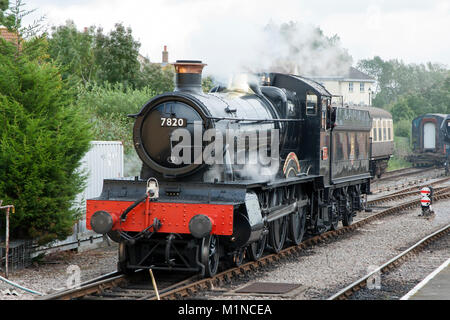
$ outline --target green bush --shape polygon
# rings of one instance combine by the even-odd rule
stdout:
[[[85,175],[77,170],[84,154],[88,151],[91,138],[89,125],[86,120],[86,115],[73,105],[73,95],[62,80],[58,70],[53,64],[29,58],[25,55],[17,56],[3,53],[0,57],[0,198],[7,204],[14,204],[16,211],[11,218],[11,234],[16,238],[33,238],[44,244],[56,239],[63,239],[70,235],[73,225],[81,212],[73,205],[76,195],[84,189]],[[8,43],[0,42],[0,51],[7,52]]]
[[[412,120],[406,119],[402,119],[404,120],[394,121],[394,135],[400,137],[405,137],[409,139],[411,135],[411,126]]]
[[[132,137],[133,119],[126,115],[138,113],[143,105],[155,95],[154,91],[148,88],[138,89],[125,88],[120,84],[113,85],[109,84],[105,84],[104,86],[92,85],[85,87],[80,85],[77,101],[77,105],[88,112],[90,120],[92,124],[95,140],[111,140],[122,141],[124,148],[124,153],[127,155],[134,152]],[[125,175],[138,173],[134,172],[125,172]]]

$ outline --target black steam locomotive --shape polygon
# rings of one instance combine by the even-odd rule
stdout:
[[[344,226],[350,225],[356,212],[362,208],[362,196],[370,192],[370,141],[371,119],[367,110],[331,106],[331,94],[317,82],[299,76],[279,73],[260,74],[257,81],[236,81],[227,87],[217,87],[206,94],[201,91],[201,75],[204,64],[198,61],[178,61],[174,64],[176,71],[176,88],[174,92],[165,93],[149,100],[135,117],[133,140],[136,151],[143,163],[140,177],[105,180],[102,193],[99,198],[87,200],[87,227],[99,233],[106,234],[119,243],[119,269],[125,272],[146,268],[197,272],[209,277],[217,272],[220,260],[235,265],[241,264],[244,258],[259,259],[267,249],[278,253],[287,242],[297,244],[301,242],[305,233],[318,234],[337,227],[340,220]]]

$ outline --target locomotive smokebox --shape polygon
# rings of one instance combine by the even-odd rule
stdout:
[[[173,64],[176,72],[175,77],[175,87],[174,91],[185,91],[197,93],[202,93],[202,71],[205,65],[201,61],[195,60],[178,60]]]

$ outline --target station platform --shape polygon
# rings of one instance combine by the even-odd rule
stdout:
[[[399,300],[450,300],[450,258],[430,274],[422,281],[413,288],[413,289]]]

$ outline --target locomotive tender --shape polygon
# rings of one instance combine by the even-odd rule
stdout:
[[[318,234],[338,227],[339,220],[346,226],[351,224],[354,216],[362,207],[362,196],[370,192],[370,141],[371,119],[367,110],[331,106],[331,95],[323,86],[312,80],[294,75],[277,73],[263,74],[259,84],[216,87],[206,94],[201,91],[201,75],[204,65],[199,61],[176,61],[175,92],[164,93],[148,101],[134,117],[133,141],[137,153],[142,161],[140,177],[104,180],[103,190],[99,198],[87,200],[87,227],[98,233],[106,234],[119,243],[119,270],[127,272],[146,268],[196,272],[210,277],[218,271],[219,260],[238,266],[245,257],[255,260],[262,256],[265,250],[280,251],[287,241],[296,244],[301,242],[305,233]],[[270,164],[248,164],[252,152],[262,153],[271,160]],[[222,162],[209,164],[200,157],[205,150]],[[217,134],[212,138],[204,135],[212,128]],[[235,163],[241,153],[245,163]],[[234,134],[231,139],[225,139],[231,130]],[[259,144],[251,142],[255,137]],[[191,134],[183,136],[179,132]]]

